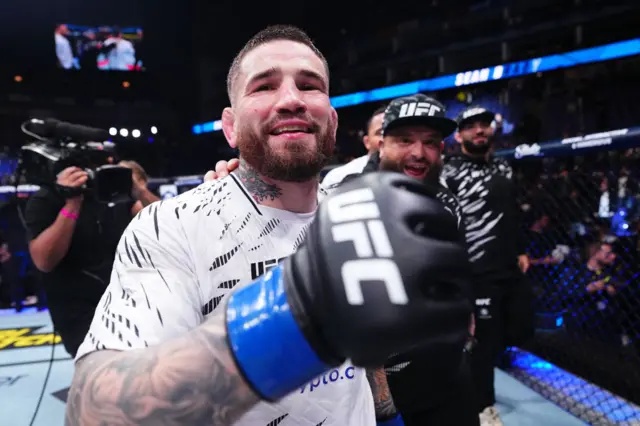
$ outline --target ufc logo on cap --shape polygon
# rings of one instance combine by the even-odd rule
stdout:
[[[424,102],[415,102],[403,104],[400,109],[399,117],[418,116],[433,116],[437,113],[442,111],[442,108],[436,105]]]
[[[469,118],[469,117],[485,113],[486,111],[486,109],[482,108],[472,108],[472,109],[465,111],[462,118],[465,119]]]
[[[393,250],[384,223],[379,219],[380,213],[372,190],[368,188],[362,188],[338,195],[328,200],[328,214],[331,222],[335,224],[332,228],[332,236],[335,243],[351,242],[355,250],[357,259],[348,260],[342,264],[341,274],[348,302],[352,305],[360,305],[365,304],[361,285],[365,282],[381,282],[385,285],[391,304],[404,305],[408,303],[408,298],[399,268],[392,258]]]

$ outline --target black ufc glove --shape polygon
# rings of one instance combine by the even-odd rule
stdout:
[[[338,189],[321,203],[315,220],[309,228],[305,242],[296,253],[251,285],[234,292],[227,305],[227,329],[231,348],[237,363],[248,382],[266,399],[277,399],[328,369],[349,359],[357,366],[370,367],[383,365],[391,354],[429,345],[459,343],[461,352],[467,336],[471,307],[466,296],[468,286],[466,249],[459,241],[457,220],[436,198],[437,190],[399,173],[369,173],[353,180]]]
[[[366,174],[340,187],[321,204],[316,219],[309,229],[305,243],[285,266],[285,286],[287,294],[300,302],[292,305],[294,316],[307,318],[303,332],[318,355],[329,362],[348,357],[355,365],[370,367],[383,365],[391,354],[433,342],[458,341],[462,350],[468,331],[468,324],[471,307],[466,297],[468,284],[468,256],[465,247],[459,243],[458,220],[436,199],[437,189],[423,184],[402,174],[386,172]]]

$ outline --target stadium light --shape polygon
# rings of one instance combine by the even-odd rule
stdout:
[[[151,129],[150,128],[152,134],[157,134],[158,131],[156,126],[152,126]]]
[[[112,136],[116,136],[118,132],[116,128],[115,127],[111,127],[109,130],[109,134]]]
[[[123,137],[127,137],[129,133],[127,129],[126,128],[122,128],[121,130],[120,128],[120,135]]]
[[[140,130],[136,129],[132,130],[132,133],[131,133],[134,138],[138,138],[142,135],[141,134]]]

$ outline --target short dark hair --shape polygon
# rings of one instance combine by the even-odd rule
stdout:
[[[262,30],[252,37],[244,46],[235,57],[229,69],[227,77],[227,90],[229,99],[233,104],[233,88],[240,70],[240,64],[246,55],[256,48],[262,45],[273,41],[284,40],[296,42],[303,44],[310,48],[323,62],[327,75],[329,75],[329,69],[327,61],[324,56],[314,44],[310,37],[302,30],[294,26],[286,25],[273,25]]]
[[[366,124],[365,131],[368,133],[373,120],[377,115],[382,114],[386,111],[387,105],[382,105],[377,108],[369,118]]]

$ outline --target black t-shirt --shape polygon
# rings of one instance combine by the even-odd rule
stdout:
[[[60,332],[67,349],[73,355],[82,341],[92,319],[96,307],[109,281],[117,245],[122,234],[131,219],[132,202],[109,205],[98,202],[88,197],[83,203],[68,252],[52,272],[42,274],[50,312],[56,329]],[[54,223],[65,202],[55,191],[43,187],[29,198],[25,211],[28,241],[33,240]]]
[[[524,235],[521,231],[521,211],[517,201],[516,187],[512,180],[513,171],[511,167],[504,159],[491,157],[487,160],[471,157],[467,155],[446,156],[442,174],[447,186],[457,197],[462,207],[463,220],[467,229],[466,236],[470,260],[475,276],[487,281],[493,278],[497,281],[518,273],[517,257],[525,253]]]

